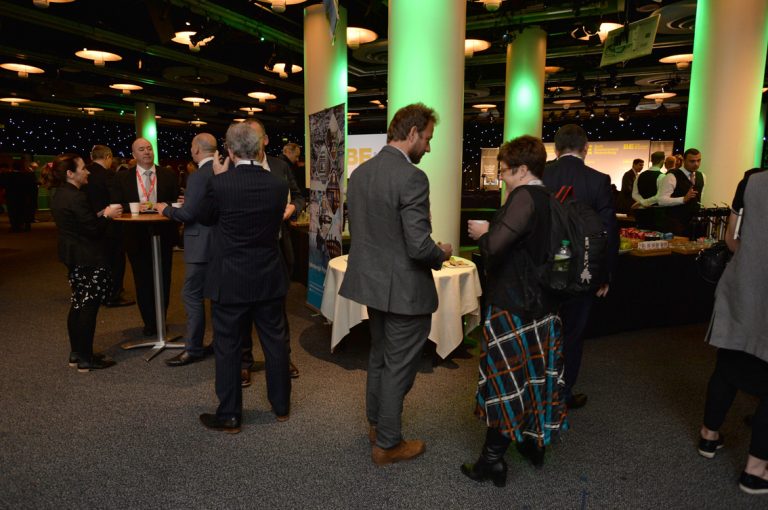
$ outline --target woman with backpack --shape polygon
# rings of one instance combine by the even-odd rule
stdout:
[[[471,238],[477,240],[484,259],[487,281],[485,318],[475,412],[487,425],[486,437],[479,459],[474,463],[461,466],[462,473],[476,481],[491,479],[496,486],[505,486],[507,471],[504,455],[510,443],[515,442],[518,451],[538,468],[543,464],[545,446],[551,442],[553,435],[566,427],[566,407],[559,394],[564,384],[560,318],[556,315],[557,303],[550,300],[542,289],[534,270],[547,262],[550,240],[550,197],[541,180],[546,160],[546,151],[540,139],[529,136],[522,136],[502,145],[498,156],[501,179],[506,183],[509,195],[490,223],[469,221],[468,231]]]

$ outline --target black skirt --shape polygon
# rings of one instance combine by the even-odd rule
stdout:
[[[77,309],[95,301],[100,304],[106,302],[110,293],[111,285],[111,274],[109,269],[104,267],[76,266],[69,267],[69,283],[72,291],[71,298],[72,308]]]

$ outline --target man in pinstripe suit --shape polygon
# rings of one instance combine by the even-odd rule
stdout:
[[[218,152],[214,159],[214,176],[210,179],[206,196],[201,205],[199,221],[207,225],[216,225],[209,268],[206,278],[205,295],[211,299],[216,365],[216,392],[220,402],[216,414],[201,414],[200,419],[206,428],[233,433],[240,432],[242,409],[242,391],[240,373],[243,327],[251,321],[256,327],[264,354],[268,398],[279,422],[288,420],[291,389],[286,325],[283,308],[288,286],[287,272],[280,256],[279,235],[288,194],[288,184],[272,173],[265,171],[257,159],[262,147],[262,137],[246,124],[232,124],[227,131],[226,142],[228,157],[222,164],[218,164]]]

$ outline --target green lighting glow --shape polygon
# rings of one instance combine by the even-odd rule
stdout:
[[[522,135],[529,135],[541,137],[543,120],[542,116],[543,108],[544,69],[546,53],[546,33],[538,27],[532,27],[524,30],[507,49],[507,77],[505,103],[504,128],[504,140],[507,141]]]
[[[155,106],[151,103],[137,103],[135,110],[135,121],[137,137],[143,138],[149,141],[153,145],[155,159],[154,163],[157,165],[159,162],[159,151],[157,136],[157,127],[155,115]]]

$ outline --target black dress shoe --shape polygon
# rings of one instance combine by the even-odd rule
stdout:
[[[291,362],[289,362],[289,376],[292,378],[298,378],[299,376],[299,371],[297,367]]]
[[[221,419],[215,414],[205,413],[200,415],[199,419],[204,426],[209,429],[219,431],[223,431],[231,434],[240,433],[240,418],[231,418]]]
[[[165,360],[166,365],[171,367],[182,366],[190,364],[204,360],[204,356],[197,356],[191,355],[188,351],[184,350],[179,354],[170,358]]]
[[[578,393],[579,394],[574,394],[566,401],[566,405],[568,409],[577,409],[581,408],[585,406],[588,398],[586,394]]]
[[[507,465],[503,458],[491,464],[485,462],[481,459],[474,464],[465,463],[460,468],[462,473],[471,479],[480,482],[490,479],[496,487],[503,487],[506,485],[507,471]]]
[[[80,362],[84,361],[81,355],[72,351],[69,356],[68,365],[72,368],[76,368]],[[105,359],[105,355],[100,353],[92,353],[92,359],[101,360]]]
[[[134,305],[136,303],[135,300],[131,300],[121,297],[117,297],[119,298],[111,299],[105,303],[105,306],[110,308],[115,307],[121,307]]]
[[[85,373],[94,370],[105,369],[113,366],[117,363],[113,360],[99,359],[93,358],[90,362],[82,361],[77,364],[78,372]]]

